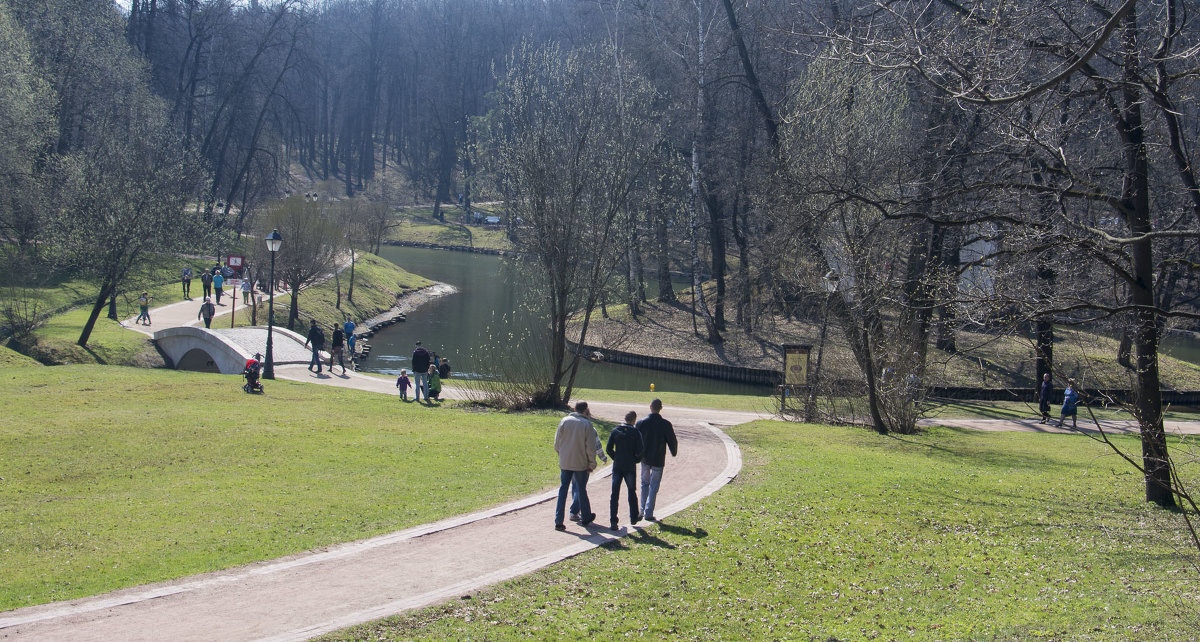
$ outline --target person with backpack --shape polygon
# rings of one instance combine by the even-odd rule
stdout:
[[[319,352],[323,349],[325,339],[324,334],[318,325],[315,319],[310,319],[310,329],[305,342],[305,347],[311,347],[312,355],[308,369],[312,372],[314,364],[316,367],[316,374],[322,373],[322,364]]]
[[[419,339],[412,355],[412,365],[414,384],[414,398],[418,403],[421,399],[424,394],[427,403],[429,402],[428,373],[431,362],[431,357],[429,351],[423,347]]]
[[[606,453],[613,461],[610,503],[610,528],[614,531],[619,529],[618,510],[620,492],[622,483],[626,486],[631,526],[637,524],[642,518],[635,488],[636,465],[641,462],[644,449],[641,434],[634,426],[637,416],[636,412],[630,411],[625,414],[625,422],[616,426],[610,434],[606,446]]]

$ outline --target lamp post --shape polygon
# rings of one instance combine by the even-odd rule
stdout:
[[[264,374],[265,379],[274,380],[273,345],[273,296],[276,282],[274,277],[275,257],[281,246],[283,238],[275,228],[265,239],[267,247],[271,255],[270,281],[268,285],[269,291],[268,334],[267,338]]]

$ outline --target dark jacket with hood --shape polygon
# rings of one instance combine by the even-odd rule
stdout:
[[[615,427],[609,436],[606,447],[606,452],[613,462],[614,472],[634,470],[642,458],[644,449],[641,434],[635,427],[628,424],[622,423]]]

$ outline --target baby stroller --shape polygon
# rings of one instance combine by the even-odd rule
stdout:
[[[262,356],[261,353],[256,353],[252,359],[247,360],[243,373],[246,382],[243,386],[243,390],[247,393],[263,393],[264,389],[260,381],[261,364],[260,360]]]

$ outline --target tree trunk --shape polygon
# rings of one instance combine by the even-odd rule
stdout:
[[[660,209],[656,217],[655,224],[655,243],[658,249],[657,258],[658,300],[665,303],[673,303],[678,302],[672,284],[670,266],[670,247],[669,243],[666,216]]]
[[[79,338],[76,343],[82,347],[86,347],[98,318],[113,294],[115,289],[110,281],[106,280],[101,287],[88,318],[83,327]]]
[[[1153,246],[1151,238],[1147,236],[1153,229],[1150,207],[1149,168],[1142,114],[1143,98],[1141,94],[1138,71],[1138,31],[1136,9],[1125,18],[1123,38],[1125,73],[1123,108],[1121,122],[1126,162],[1122,209],[1126,214],[1131,236],[1139,239],[1129,245],[1134,281],[1131,287],[1132,303],[1137,306],[1137,325],[1134,343],[1137,367],[1134,410],[1141,428],[1146,500],[1165,508],[1175,507],[1171,465],[1163,425],[1158,357],[1158,314],[1155,307]]]

